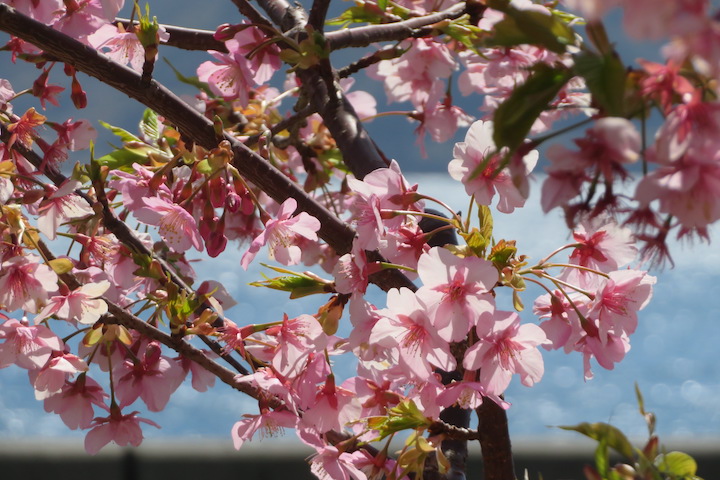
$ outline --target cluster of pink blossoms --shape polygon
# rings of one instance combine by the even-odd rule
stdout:
[[[359,179],[336,167],[343,152],[316,113],[276,134],[271,129],[288,117],[277,108],[304,87],[298,76],[289,76],[283,93],[267,84],[281,67],[280,48],[261,29],[246,23],[219,26],[213,40],[224,42],[227,52],[215,51],[195,71],[207,88],[196,97],[196,108],[271,163],[319,204],[356,229],[351,252],[339,255],[320,241],[321,221],[298,208],[299,196],[276,203],[240,174],[227,141],[208,151],[192,143],[167,120],[147,110],[140,138],[122,130],[123,147],[56,185],[43,184],[41,173],[54,173],[70,152],[87,148],[96,133],[86,120],[51,123],[32,108],[18,117],[11,107],[16,94],[8,81],[0,80],[0,114],[7,140],[0,144],[0,308],[22,320],[0,314],[0,369],[14,364],[27,370],[37,398],[72,429],[87,429],[86,449],[93,454],[109,443],[138,446],[142,439],[141,423],[158,426],[132,410],[141,401],[151,413],[162,410],[189,373],[195,389],[206,391],[216,378],[187,357],[170,357],[160,342],[113,323],[120,313],[143,315],[148,328],[170,327],[169,340],[203,334],[223,356],[239,355],[253,370],[235,377],[233,386],[257,392],[259,413],[245,416],[232,427],[232,439],[237,449],[254,436],[293,427],[302,441],[316,450],[311,469],[321,478],[401,478],[407,465],[360,450],[351,451],[337,433],[364,443],[396,432],[383,420],[399,414],[423,432],[448,407],[476,408],[488,399],[508,409],[502,396],[516,375],[525,387],[540,382],[545,371],[540,347],[582,353],[586,378],[592,378],[591,360],[610,370],[627,355],[640,311],[650,301],[655,278],[630,266],[638,253],[629,226],[637,227],[638,237],[659,247],[670,229],[707,237],[707,226],[720,219],[720,115],[715,81],[697,79],[720,73],[718,25],[706,0],[577,2],[563,2],[587,16],[592,27],[609,8],[623,6],[626,25],[640,38],[670,37],[665,64],[644,62],[622,81],[640,93],[623,116],[610,115],[597,92],[587,93],[584,78],[569,76],[527,131],[536,136],[567,113],[591,114],[593,124],[572,148],[551,146],[542,197],[542,209],[563,208],[574,227],[573,240],[530,268],[510,240],[495,241],[488,223],[476,226],[406,182],[395,161]],[[496,133],[509,127],[490,119],[492,113],[543,68],[564,74],[575,70],[579,43],[559,53],[543,42],[506,46],[492,41],[497,26],[520,14],[548,23],[561,17],[548,7],[525,0],[485,9],[475,25],[440,21],[436,27],[473,31],[467,42],[441,35],[405,39],[398,45],[404,54],[375,63],[370,76],[382,80],[389,101],[411,103],[407,117],[420,122],[417,132],[441,143],[469,125],[465,140],[456,144],[447,170],[486,215],[491,204],[504,214],[524,206],[542,138],[511,149],[496,145]],[[298,294],[333,294],[319,312],[262,325],[238,325],[222,313],[234,303],[222,286],[212,281],[190,290],[195,274],[185,255],[192,250],[219,256],[233,239],[248,244],[239,264],[246,270],[266,246],[270,259],[287,266],[319,264],[333,280],[305,272],[265,283]],[[139,71],[151,60],[135,32],[112,23],[123,0],[19,1],[9,2],[26,14]],[[14,58],[36,59],[42,71],[30,90],[43,107],[57,104],[61,87],[48,83],[55,64],[31,45],[15,38],[7,45]],[[422,286],[389,289],[385,306],[371,305],[364,297],[373,273],[397,268]],[[507,292],[519,297],[529,281],[548,291],[534,302],[537,323],[496,307],[496,297]],[[646,148],[632,120],[653,106],[665,115],[653,145]],[[453,75],[462,95],[481,94],[485,119],[477,122],[453,102]],[[395,3],[412,19],[452,5],[450,1],[402,0]],[[615,191],[639,162],[656,167],[642,178],[631,201]],[[376,116],[376,101],[365,91],[345,95],[361,119]],[[356,376],[337,379],[333,360],[343,354],[358,359]],[[55,241],[62,236],[73,240],[68,257],[53,258],[40,238]],[[127,220],[129,215],[158,235],[111,228],[112,220]],[[467,246],[429,246],[448,229],[461,234]],[[71,99],[80,109],[84,96],[72,66],[63,70],[72,80]],[[40,148],[42,164],[23,157],[17,148]],[[337,325],[346,306],[352,330],[343,338]],[[431,200],[447,210],[447,220],[424,208]],[[432,232],[422,230],[423,217],[442,224]],[[312,49],[289,52],[312,63]],[[452,371],[461,377],[443,384],[440,373]],[[550,260],[564,250],[571,251],[567,262]],[[50,328],[57,325],[74,333],[64,338]],[[110,390],[92,378],[106,372]],[[53,140],[42,139],[41,126],[50,126]],[[157,42],[167,41],[169,35],[158,25]],[[353,81],[343,78],[337,90],[348,90]],[[601,211],[626,220],[624,227]],[[650,3],[658,15],[642,15]]]

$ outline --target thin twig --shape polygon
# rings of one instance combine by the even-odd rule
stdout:
[[[465,2],[460,2],[447,9],[437,13],[414,18],[399,22],[350,28],[326,33],[325,37],[331,51],[352,47],[366,47],[376,42],[389,41],[398,41],[420,35],[426,35],[432,30],[430,26],[441,21],[458,18],[465,13]]]
[[[161,44],[191,51],[197,50],[204,51],[212,50],[226,53],[227,49],[224,42],[214,39],[215,32],[201,29],[195,29],[164,24],[159,25],[169,34],[169,39]],[[129,30],[131,24],[130,19],[116,18],[114,23],[118,23],[122,24],[126,31]],[[138,25],[138,21],[133,21],[132,25]]]

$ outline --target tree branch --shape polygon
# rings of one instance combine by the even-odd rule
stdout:
[[[184,282],[174,269],[169,266],[165,260],[157,256],[142,243],[123,221],[118,221],[104,197],[104,191],[98,190],[99,200],[102,207],[103,225],[107,230],[115,235],[121,243],[140,253],[158,261],[165,274],[169,276],[170,280],[180,288],[188,293],[195,294],[194,290]],[[240,364],[238,360],[226,353],[218,342],[204,335],[197,336],[216,354],[243,375],[249,374],[248,370]],[[40,171],[40,167],[43,162],[42,158],[32,150],[28,149],[16,142],[12,147]],[[42,174],[52,181],[54,185],[58,187],[68,179],[63,174],[52,168],[46,166]],[[92,198],[80,190],[76,190],[75,194],[84,199],[92,209],[95,202]],[[0,123],[0,140],[6,143],[10,135],[4,124]],[[203,302],[200,308],[209,309],[217,314],[219,322],[224,324],[224,317],[217,312],[209,303]],[[75,281],[75,285],[70,288],[76,288],[80,285]]]
[[[203,51],[212,50],[227,53],[227,49],[224,42],[215,39],[213,31],[174,26],[174,25],[161,24],[160,26],[169,34],[169,39],[161,44],[187,50],[198,50]],[[114,24],[121,23],[127,32],[131,25],[130,19],[116,18]],[[137,26],[138,22],[133,20],[132,24]]]
[[[237,374],[213,361],[203,351],[198,349],[181,338],[172,337],[130,313],[106,298],[101,297],[107,304],[111,316],[105,316],[100,320],[106,323],[117,323],[136,331],[148,338],[156,340],[194,362],[213,374],[223,382],[235,389],[256,399],[269,401],[272,408],[276,409],[283,406],[282,402],[265,391],[246,382],[236,382]]]
[[[216,147],[220,140],[228,140],[234,154],[233,165],[245,177],[279,203],[291,196],[297,200],[300,209],[317,218],[322,225],[318,233],[339,255],[350,251],[355,232],[350,227],[305,193],[300,187],[233,136],[226,134],[221,138],[217,137],[211,121],[188,105],[165,87],[154,80],[144,86],[139,73],[112,61],[92,48],[77,41],[41,23],[22,15],[6,4],[0,4],[0,29],[31,43],[62,61],[72,65],[78,70],[92,76],[135,99],[160,114],[177,127],[180,132],[197,144],[209,150]],[[416,288],[405,276],[396,270],[386,270],[372,279],[383,290],[402,286]]]
[[[479,419],[478,428],[484,468],[484,480],[516,480],[509,434],[507,416],[505,410],[496,403],[486,399],[476,411]]]
[[[331,51],[352,47],[366,47],[376,42],[389,41],[398,41],[413,37],[427,35],[432,30],[431,25],[445,20],[458,18],[465,13],[465,2],[460,2],[443,11],[433,14],[392,23],[351,28],[326,33],[325,36]]]
[[[314,0],[309,14],[308,21],[308,25],[312,26],[316,31],[320,32],[324,32],[324,26],[330,2],[330,0]]]

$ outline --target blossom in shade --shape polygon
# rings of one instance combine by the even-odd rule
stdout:
[[[29,370],[34,370],[42,368],[52,356],[53,352],[62,351],[65,343],[53,332],[43,325],[28,325],[26,321],[20,321],[16,319],[8,319],[0,325],[0,340],[4,340],[0,344],[0,369],[13,364]]]
[[[54,190],[40,204],[38,211],[38,229],[51,240],[56,239],[56,233],[60,225],[70,220],[92,215],[94,211],[87,201],[74,194],[75,190],[81,186],[81,182],[74,180],[68,180],[58,189],[51,187],[46,188]]]
[[[260,415],[244,415],[245,418],[235,423],[231,431],[233,442],[235,449],[239,450],[246,441],[250,441],[255,433],[260,430],[263,437],[266,436],[275,436],[282,433],[284,428],[293,428],[297,421],[297,415],[287,410],[273,411],[269,410]]]
[[[35,389],[35,395],[37,400],[42,400],[61,392],[69,377],[78,373],[87,371],[88,367],[84,360],[72,354],[64,353],[52,357],[41,370],[34,372],[30,372],[31,378],[34,377],[33,385]]]
[[[281,206],[276,218],[268,221],[265,225],[265,229],[254,239],[249,248],[241,258],[241,265],[246,270],[262,246],[269,244],[269,257],[285,265],[293,265],[299,263],[302,253],[300,248],[296,243],[296,238],[301,237],[315,242],[318,238],[316,233],[320,228],[320,223],[318,219],[304,212],[292,216],[297,208],[297,201],[290,196]]]
[[[148,410],[156,412],[164,409],[171,395],[179,386],[185,378],[185,372],[176,362],[162,355],[160,345],[153,342],[148,345],[144,354],[136,360],[127,359],[114,369],[114,375],[116,379],[116,393],[121,407],[132,404],[139,396],[147,406]]]
[[[480,370],[480,381],[488,393],[498,395],[502,394],[510,383],[512,375],[516,373],[520,375],[523,385],[532,386],[542,378],[544,371],[544,364],[542,356],[536,347],[547,343],[545,332],[539,326],[532,324],[520,324],[520,318],[516,313],[496,311],[495,322],[492,332],[488,335],[481,338],[467,350],[462,365],[469,370]]]
[[[16,256],[0,264],[0,304],[6,311],[13,311],[20,308],[30,312],[37,312],[38,306],[44,304],[50,294],[58,290],[57,282],[58,278],[56,273],[49,267],[38,262],[38,258],[31,256],[20,257]]]
[[[134,213],[138,221],[151,225],[157,225],[159,229],[159,235],[172,249],[178,252],[184,252],[192,246],[199,251],[204,250],[202,239],[195,220],[189,212],[180,206],[157,197],[141,198],[142,207]]]
[[[104,294],[110,287],[110,281],[104,280],[97,283],[88,283],[65,295],[54,296],[50,298],[46,306],[36,315],[35,322],[37,323],[51,315],[55,315],[59,318],[88,325],[92,325],[98,320],[100,316],[106,313],[108,309],[107,303],[103,299],[97,298]]]
[[[108,396],[97,382],[85,374],[80,374],[74,382],[66,381],[60,392],[43,400],[45,412],[53,412],[59,415],[65,424],[71,429],[85,429],[91,426],[94,415],[93,406],[104,406],[104,400]]]
[[[136,416],[140,412],[135,411],[125,415],[123,415],[119,407],[112,406],[108,417],[96,417],[93,421],[91,430],[87,433],[84,444],[86,452],[91,455],[95,455],[105,446],[111,442],[113,442],[119,446],[138,446],[142,443],[143,437],[140,423],[144,423],[150,425],[160,428],[155,422]]]
[[[356,460],[350,453],[344,452],[340,452],[335,446],[329,445],[315,448],[317,452],[310,461],[310,468],[312,473],[322,480],[367,480],[367,476],[355,465]]]

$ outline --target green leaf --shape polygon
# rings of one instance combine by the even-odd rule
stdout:
[[[697,463],[691,456],[682,452],[674,451],[666,454],[662,454],[657,456],[654,463],[656,467],[664,473],[673,475],[681,479],[694,478],[697,471]]]
[[[574,72],[579,76],[583,77],[593,97],[594,104],[600,107],[607,114],[613,116],[624,116],[625,106],[626,69],[618,57],[613,53],[601,55],[590,52],[583,52],[575,57]]]
[[[151,139],[156,142],[160,137],[160,127],[158,119],[158,115],[153,111],[147,108],[143,113],[142,119],[139,125],[140,129],[146,137]]]
[[[383,11],[386,10],[387,6],[387,0],[377,0],[377,5],[379,9]]]
[[[133,163],[143,163],[147,158],[147,154],[141,154],[134,150],[124,149],[117,150],[110,153],[97,159],[96,164],[103,166],[107,166],[110,170],[117,169],[127,171],[133,171],[132,166]]]
[[[329,20],[325,24],[333,26],[340,25],[344,27],[354,23],[369,23],[371,24],[380,23],[382,19],[381,11],[370,8],[375,6],[366,3],[365,6],[355,6],[348,9],[339,16]]]
[[[121,138],[125,142],[142,142],[142,140],[136,136],[125,130],[119,127],[116,127],[102,121],[98,121],[102,126],[109,130],[115,135]]]
[[[559,54],[564,53],[568,45],[574,45],[576,41],[575,33],[560,16],[529,9],[519,9],[503,1],[489,1],[488,6],[506,13],[504,19],[494,25],[494,35],[490,41],[494,44],[509,47],[525,44],[537,45]]]
[[[167,58],[163,57],[163,60],[168,64],[175,74],[176,78],[182,83],[192,86],[203,91],[212,97],[216,96],[210,89],[207,83],[199,81],[196,76],[189,77],[183,75],[180,71],[175,68]]]
[[[599,442],[594,455],[595,463],[597,471],[602,478],[606,478],[609,467],[609,450],[606,439],[602,438]]]
[[[572,73],[564,67],[551,67],[545,64],[539,64],[533,68],[533,73],[524,84],[514,89],[513,93],[497,109],[494,116],[493,139],[498,150],[504,147],[509,147],[512,152],[523,143],[535,121],[562,88],[572,77]]]
[[[464,239],[467,245],[475,254],[479,256],[483,256],[486,248],[489,244],[489,240],[476,228],[473,228],[470,232],[466,233],[461,233],[461,235]]]
[[[48,262],[49,265],[56,274],[61,275],[70,272],[73,268],[73,264],[71,260],[67,258],[55,258]]]
[[[631,444],[622,432],[614,426],[604,423],[584,423],[573,426],[560,426],[561,429],[578,432],[597,441],[605,441],[610,448],[612,448],[626,458],[632,460],[634,456],[634,449]]]
[[[494,222],[490,208],[486,205],[478,205],[478,218],[479,222],[480,230],[484,238],[488,239],[488,240],[492,238]]]
[[[514,309],[518,312],[522,312],[524,309],[524,305],[522,301],[518,291],[517,290],[513,290],[512,298],[513,300],[513,305]]]

